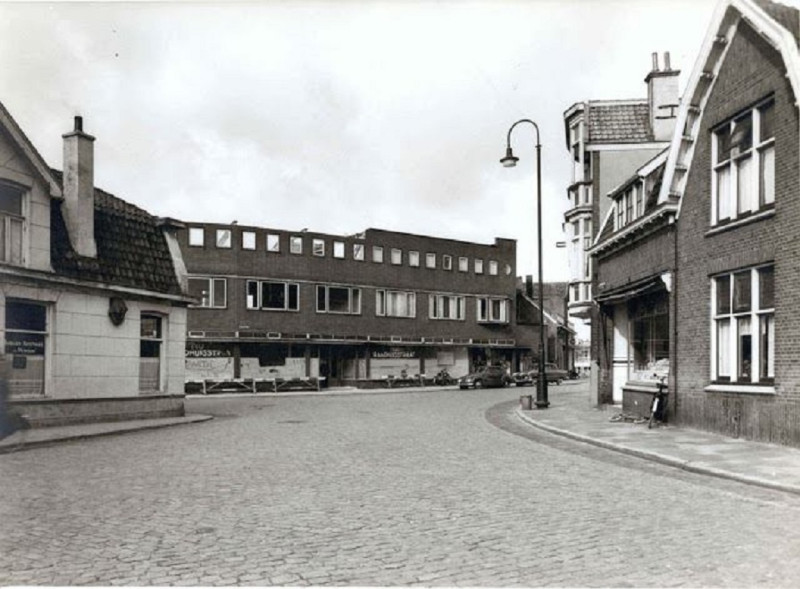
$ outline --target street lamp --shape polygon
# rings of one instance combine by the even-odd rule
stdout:
[[[536,131],[536,159],[537,181],[537,232],[538,254],[538,297],[540,332],[540,344],[536,399],[535,404],[537,408],[544,409],[549,406],[545,364],[545,332],[543,286],[542,237],[542,206],[541,183],[541,147],[539,139],[539,129],[535,122],[529,119],[521,119],[513,124],[508,130],[507,139],[506,155],[499,162],[505,167],[515,167],[519,159],[513,155],[511,144],[511,134],[515,127],[521,123],[530,123]]]

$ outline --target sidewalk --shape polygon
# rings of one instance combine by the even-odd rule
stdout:
[[[93,437],[172,426],[177,425],[202,422],[213,418],[209,415],[187,415],[182,417],[132,420],[128,421],[92,423],[53,427],[35,428],[22,432],[17,432],[12,435],[0,440],[0,454],[23,450],[69,441]]]
[[[648,429],[647,423],[613,422],[609,420],[622,411],[620,407],[595,408],[590,405],[585,387],[573,386],[549,387],[550,407],[544,410],[523,410],[517,407],[517,414],[523,421],[544,430],[612,450],[655,461],[692,472],[715,476],[793,493],[800,494],[800,449],[743,440],[697,430],[676,427],[669,424]],[[520,395],[532,394],[535,398],[535,388],[519,388]]]

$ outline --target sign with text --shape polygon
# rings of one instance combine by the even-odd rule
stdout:
[[[7,332],[6,337],[5,350],[6,354],[33,356],[43,356],[45,352],[45,339],[44,334]]]

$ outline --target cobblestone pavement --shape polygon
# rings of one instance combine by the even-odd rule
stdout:
[[[521,423],[514,413],[518,391],[505,389],[324,397],[213,399],[190,400],[190,410],[217,416],[207,423],[82,441],[0,456],[0,583],[52,585],[296,585],[638,586],[795,586],[800,573],[800,497],[677,470],[553,436]]]

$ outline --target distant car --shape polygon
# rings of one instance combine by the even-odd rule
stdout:
[[[458,384],[461,389],[473,388],[496,387],[504,387],[512,380],[501,366],[488,366],[467,375],[459,379]]]
[[[545,369],[547,382],[559,385],[565,380],[569,378],[568,371],[558,368],[555,364],[549,363],[545,363]],[[535,383],[538,379],[538,367],[531,370],[515,373],[512,378],[517,386],[529,386]]]

